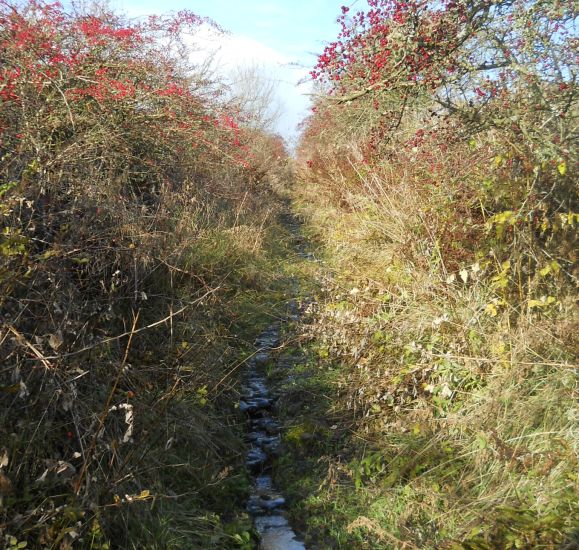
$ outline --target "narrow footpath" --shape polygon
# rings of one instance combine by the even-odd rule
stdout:
[[[247,370],[241,390],[240,411],[246,413],[248,418],[248,428],[246,439],[249,447],[246,457],[246,466],[253,479],[252,493],[247,503],[247,510],[252,517],[255,528],[260,536],[260,550],[305,550],[305,546],[291,527],[287,518],[286,500],[276,487],[272,477],[272,464],[281,453],[282,427],[277,415],[276,403],[280,397],[268,383],[267,367],[275,360],[272,353],[280,346],[282,327],[285,322],[299,319],[300,307],[293,298],[288,304],[287,317],[272,324],[259,335],[255,342],[256,351],[247,364]],[[314,260],[313,255],[306,251],[304,242],[299,233],[299,223],[289,213],[283,221],[294,237],[297,256],[304,260]],[[291,376],[292,363],[284,361],[284,367],[288,369],[288,377]],[[291,293],[295,293],[295,287]]]
[[[273,483],[271,472],[271,464],[279,452],[281,441],[281,426],[275,414],[275,398],[267,386],[265,368],[270,359],[272,349],[280,344],[280,324],[276,323],[267,328],[256,340],[257,352],[249,363],[247,378],[242,389],[243,398],[240,402],[240,409],[249,415],[249,431],[246,437],[250,446],[246,458],[246,465],[253,477],[253,490],[246,507],[253,518],[255,527],[261,538],[260,548],[264,550],[302,550],[306,547],[300,542],[289,524],[284,512],[285,499],[277,490]]]

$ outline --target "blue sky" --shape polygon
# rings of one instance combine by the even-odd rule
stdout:
[[[323,41],[329,41],[337,35],[337,27],[335,21],[339,14],[341,5],[354,3],[341,0],[210,0],[166,0],[162,2],[151,0],[112,0],[112,5],[131,12],[152,13],[183,9],[188,9],[200,15],[208,16],[233,33],[249,37],[285,54],[293,56],[302,61],[311,63],[313,58],[309,53],[318,52],[322,47]]]
[[[309,102],[306,94],[311,90],[307,85],[296,86],[298,82],[305,77],[316,61],[316,54],[321,52],[325,43],[334,39],[339,31],[336,22],[342,5],[365,4],[362,0],[266,0],[165,0],[161,2],[150,0],[111,0],[111,8],[133,15],[141,15],[186,9],[213,19],[232,34],[227,38],[218,38],[213,45],[221,50],[217,62],[231,70],[237,65],[259,64],[277,83],[279,104],[282,111],[276,130],[290,141],[295,139],[297,123],[307,114]]]

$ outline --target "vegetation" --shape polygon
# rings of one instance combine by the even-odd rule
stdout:
[[[370,0],[369,9],[352,15],[343,7],[339,39],[326,48],[311,76],[319,82],[320,95],[304,128],[299,151],[300,185],[295,202],[322,251],[326,270],[320,273],[321,289],[303,331],[310,344],[292,395],[302,395],[302,410],[288,405],[288,422],[318,436],[309,439],[285,437],[292,454],[280,466],[280,478],[297,504],[293,512],[313,542],[323,547],[376,548],[555,548],[567,542],[570,548],[579,545],[577,484],[576,273],[577,205],[577,86],[574,59],[576,5],[555,1],[406,2]]]
[[[0,223],[0,547],[59,548],[127,548],[240,547],[249,544],[251,525],[243,510],[248,481],[244,472],[233,388],[249,344],[263,323],[276,281],[273,268],[284,246],[275,217],[279,205],[274,189],[289,177],[282,139],[264,133],[249,114],[238,109],[242,98],[230,94],[201,67],[190,66],[187,47],[200,23],[216,25],[188,12],[131,22],[103,9],[70,13],[55,3],[1,1],[0,6]]]
[[[293,524],[312,548],[522,549],[579,547],[577,360],[577,143],[576,4],[566,0],[368,0],[368,9],[353,14],[343,6],[338,39],[326,47],[311,75],[318,88],[312,112],[304,123],[295,162],[290,160],[280,137],[271,134],[273,87],[259,80],[259,67],[239,68],[233,90],[220,83],[205,66],[190,65],[197,27],[217,24],[186,11],[132,22],[103,8],[71,10],[36,0],[0,0],[0,543],[8,548],[254,548],[257,542],[245,506],[251,482],[243,466],[243,417],[236,410],[238,380],[259,331],[282,314],[285,301],[301,293],[301,317],[284,324],[287,337],[278,360],[264,366],[281,393],[277,406],[285,423],[283,452],[275,465],[275,481],[288,499]],[[287,206],[290,198],[312,245],[307,255]]]

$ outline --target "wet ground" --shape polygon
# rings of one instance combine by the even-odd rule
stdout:
[[[285,498],[276,488],[272,480],[271,469],[272,463],[279,454],[281,442],[281,426],[275,414],[275,406],[276,398],[268,387],[265,367],[271,359],[272,350],[280,345],[280,324],[276,323],[264,330],[255,342],[257,352],[248,362],[248,368],[246,378],[242,388],[242,397],[239,404],[240,410],[248,415],[248,431],[246,436],[249,447],[246,457],[246,465],[253,477],[253,490],[247,504],[247,510],[253,518],[255,527],[260,537],[260,550],[305,550],[305,546],[298,538],[289,523],[285,509]]]
[[[245,381],[241,389],[240,410],[248,415],[248,430],[246,437],[249,447],[246,457],[246,465],[253,478],[253,490],[247,504],[247,510],[253,518],[255,527],[260,537],[260,550],[305,550],[305,544],[301,542],[289,523],[286,508],[286,500],[276,487],[272,478],[272,464],[280,453],[282,428],[276,414],[276,405],[277,397],[268,385],[266,367],[272,359],[272,351],[280,345],[280,333],[283,321],[279,321],[266,328],[255,341],[256,353],[249,361]],[[318,261],[308,249],[308,244],[300,233],[300,222],[290,212],[289,207],[287,213],[281,220],[293,236],[295,251],[300,259],[310,261]],[[296,302],[292,300],[288,308],[288,320],[295,321],[299,319],[301,311]],[[287,291],[294,296],[298,290],[296,281],[295,286]],[[284,365],[288,370],[289,379],[292,363],[284,361]]]

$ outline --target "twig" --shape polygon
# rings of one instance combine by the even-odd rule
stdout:
[[[158,257],[155,257],[155,259],[163,264],[171,270],[180,273],[190,276],[196,279],[206,288],[210,288],[204,279],[198,275],[190,271],[177,267]]]
[[[169,320],[173,317],[180,314],[190,307],[204,300],[208,296],[218,290],[222,286],[220,285],[210,290],[194,301],[186,305],[162,319],[134,331],[135,332],[129,331],[113,337],[106,338],[89,346],[65,354],[54,356],[39,356],[37,352],[38,359],[44,361],[61,359],[79,354],[120,339],[133,334],[137,334],[144,331],[162,324]],[[28,342],[27,343],[32,349],[36,349]],[[47,362],[48,368],[50,368],[50,364]]]
[[[481,357],[446,354],[442,354],[429,352],[429,355],[435,357],[457,359],[470,360],[487,363],[493,363],[504,362],[515,363],[519,365],[531,366],[536,365],[561,367],[579,368],[579,365],[573,365],[572,363],[552,362],[547,362],[539,361],[529,362],[505,359],[497,359]]]
[[[140,309],[134,317],[132,327],[129,333],[129,337],[123,358],[119,366],[116,377],[110,391],[100,417],[98,425],[91,441],[91,445],[86,454],[81,471],[75,485],[75,494],[78,495],[81,489],[82,481],[84,477],[93,453],[96,447],[97,440],[100,432],[103,428],[110,409],[110,405],[114,394],[117,388],[125,366],[128,356],[133,336],[137,333],[136,327],[140,313]]]
[[[58,357],[47,357],[42,354],[39,350],[11,325],[7,325],[8,330],[13,333],[16,337],[19,343],[30,349],[38,359],[42,362],[46,369],[53,369],[54,367],[48,361],[48,359],[55,359]]]
[[[230,376],[241,366],[245,364],[253,357],[260,352],[265,351],[278,351],[286,347],[286,344],[281,344],[280,346],[274,347],[265,347],[259,348],[239,362],[234,365],[213,387],[213,391],[215,390]]]

